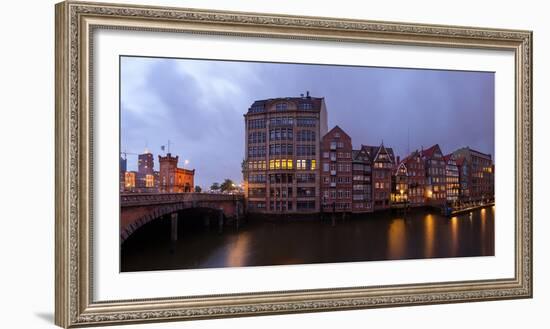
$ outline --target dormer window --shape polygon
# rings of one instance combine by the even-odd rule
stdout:
[[[286,111],[288,108],[288,104],[286,103],[280,103],[276,104],[276,110],[279,111]]]

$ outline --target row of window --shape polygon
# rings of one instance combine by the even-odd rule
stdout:
[[[266,175],[264,174],[250,174],[248,178],[248,181],[251,183],[265,183],[266,181]]]
[[[277,155],[293,155],[293,145],[291,144],[270,144],[269,147],[269,154],[270,156]],[[297,155],[301,155],[303,154],[299,154]]]
[[[278,128],[276,129],[270,129],[270,141],[277,140],[293,140],[293,129],[291,128]]]
[[[248,128],[251,129],[259,129],[266,128],[266,120],[264,119],[250,119],[252,120],[248,120]]]
[[[316,145],[297,145],[296,148],[296,155],[299,156],[315,156],[316,154]]]
[[[326,199],[336,199],[351,198],[351,191],[349,190],[327,190],[323,191],[323,197]]]
[[[377,162],[374,164],[374,168],[380,168],[385,169],[392,168],[393,166],[393,164],[388,162]]]
[[[290,117],[277,117],[275,118],[271,118],[270,121],[270,127],[287,126],[292,126],[294,123],[294,118]]]
[[[301,130],[297,132],[296,136],[296,140],[299,141],[309,141],[314,142],[316,139],[316,135],[314,131],[308,130]]]
[[[261,131],[256,131],[258,132],[253,132],[249,133],[248,138],[248,143],[265,143],[266,141],[266,133]]]
[[[266,155],[266,147],[264,146],[252,146],[248,147],[248,156],[251,157],[265,157]]]
[[[248,161],[248,168],[251,170],[266,170],[267,168],[266,162],[265,160],[262,160],[258,161]]]
[[[339,172],[351,172],[351,163],[323,163],[323,170],[324,172],[335,171],[337,170]]]
[[[389,189],[390,187],[390,183],[386,182],[376,182],[374,186],[375,186],[375,189]]]
[[[330,183],[349,184],[351,183],[351,177],[349,176],[324,176],[323,179],[323,183],[327,184]]]

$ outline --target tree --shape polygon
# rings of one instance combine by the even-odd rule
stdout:
[[[215,182],[211,185],[210,190],[211,188],[211,190],[216,192],[216,191],[220,190],[220,187],[219,183]]]
[[[234,183],[231,179],[226,178],[222,184],[221,184],[220,188],[222,192],[230,192],[235,190],[236,189],[236,185]]]
[[[195,185],[195,192],[199,193],[202,192],[202,188],[201,187],[197,185],[196,187]]]

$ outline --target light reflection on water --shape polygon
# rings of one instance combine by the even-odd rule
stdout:
[[[359,216],[344,220],[339,219],[333,227],[330,222],[313,219],[293,221],[272,221],[250,220],[238,229],[228,225],[221,234],[214,228],[207,229],[202,225],[194,225],[193,218],[186,218],[187,222],[180,224],[181,234],[175,246],[170,245],[169,222],[153,221],[143,227],[124,243],[121,250],[121,271],[230,267],[294,264],[325,263],[448,257],[483,256],[494,255],[494,207],[448,218],[436,212],[416,210],[406,214],[379,213]]]

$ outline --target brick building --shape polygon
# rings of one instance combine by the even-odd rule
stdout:
[[[362,146],[360,150],[352,150],[352,185],[353,183],[352,192],[352,196],[353,202],[352,211],[357,213],[362,212],[373,212],[372,185],[372,167],[371,156],[367,147]]]
[[[336,126],[321,139],[321,152],[322,156],[321,163],[321,202],[324,212],[329,212],[333,211],[340,212],[352,212],[352,144],[350,136],[345,133],[340,127]]]
[[[371,155],[371,163],[373,164],[372,171],[373,201],[373,209],[376,210],[390,209],[392,170],[394,167],[395,158],[392,148],[385,147],[383,143],[379,146],[371,146],[365,145],[361,146]]]
[[[446,165],[442,152],[438,144],[435,144],[429,148],[421,151],[422,160],[424,161],[426,180],[426,205],[441,206],[445,205],[447,200],[446,189],[446,177],[445,173]]]
[[[453,152],[453,154],[461,164],[461,168],[464,173],[461,172],[460,183],[461,181],[461,191],[463,184],[467,186],[469,195],[465,201],[480,201],[494,199],[494,167],[491,155],[487,154],[471,149],[468,147],[464,147]]]
[[[460,194],[460,182],[459,171],[457,163],[454,154],[449,154],[444,157],[445,164],[446,188],[446,192],[447,202],[452,205],[457,204],[459,200]]]
[[[421,153],[417,150],[416,150],[410,154],[402,160],[407,169],[408,179],[408,194],[407,194],[409,206],[423,206],[425,203],[425,198],[426,172],[424,162],[422,159]]]
[[[320,138],[327,133],[327,113],[324,98],[311,97],[309,93],[296,97],[277,98],[255,101],[244,116],[245,124],[245,160],[243,170],[244,187],[248,210],[252,212],[277,213],[299,212],[304,213],[314,213],[320,211],[320,177],[319,173],[320,153]]]
[[[182,168],[178,168],[178,156],[173,157],[170,152],[165,155],[167,156],[159,156],[159,162],[160,166],[159,175],[159,183],[158,190],[162,193],[173,193],[194,192],[194,178],[195,170],[190,170]]]
[[[409,180],[407,167],[405,163],[398,158],[395,166],[393,170],[392,177],[391,204],[394,206],[403,207],[408,205],[409,199],[408,195],[409,193]]]

